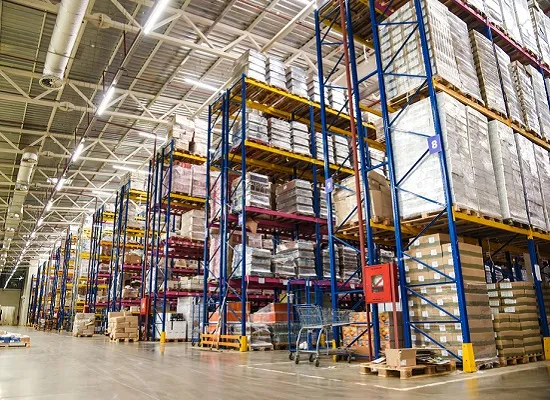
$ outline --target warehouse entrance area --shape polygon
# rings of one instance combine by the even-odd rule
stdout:
[[[532,400],[547,399],[550,382],[550,361],[482,371],[472,374],[457,372],[444,377],[416,379],[385,378],[360,374],[360,363],[325,363],[317,368],[307,362],[297,365],[289,359],[285,351],[266,351],[242,353],[233,351],[217,352],[200,350],[187,344],[177,343],[164,344],[149,342],[116,344],[103,337],[77,338],[67,335],[34,331],[27,328],[14,328],[19,333],[32,334],[32,348],[1,353],[0,364],[10,368],[3,368],[0,377],[0,399],[16,398],[95,399],[101,398],[132,399],[196,399],[203,398],[222,399],[264,398],[277,399],[302,398],[396,399],[441,399],[453,392],[453,398],[468,399],[516,399],[526,395]],[[58,385],[60,376],[64,376],[64,385]]]

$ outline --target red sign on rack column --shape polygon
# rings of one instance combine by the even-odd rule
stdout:
[[[397,280],[397,265],[393,263],[379,265],[367,266],[363,269],[363,284],[366,303],[372,304],[381,303],[387,303],[399,300],[399,294]]]

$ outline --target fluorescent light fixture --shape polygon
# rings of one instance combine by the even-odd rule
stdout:
[[[44,218],[41,217],[38,221],[38,224],[36,224],[40,227],[44,222]]]
[[[142,170],[138,170],[134,168],[123,165],[120,165],[117,164],[113,165],[113,168],[117,170],[121,170],[131,172],[135,172],[135,173],[148,175],[149,173],[148,171]]]
[[[55,188],[56,192],[57,191],[61,190],[65,183],[66,183],[67,179],[65,178],[61,178],[58,182]]]
[[[31,239],[35,238],[37,233],[36,231],[33,231],[30,236]]]
[[[84,148],[84,141],[81,141],[77,147],[76,148],[74,152],[71,160],[72,162],[76,162],[79,158]]]
[[[158,21],[162,13],[168,4],[169,0],[158,0],[155,7],[143,28],[143,33],[148,34],[151,32]]]
[[[53,201],[51,200],[49,200],[46,206],[46,210],[48,213],[51,209],[53,205]]]
[[[105,110],[112,99],[114,95],[115,91],[115,87],[111,86],[108,90],[103,98],[103,99],[97,110],[97,115],[102,115]]]
[[[141,132],[140,130],[139,135],[145,138],[157,140],[161,141],[165,141],[167,139],[164,137],[160,137],[152,133],[145,132]]]
[[[47,178],[47,182],[53,184],[57,184],[58,180],[59,179],[54,177],[52,178]]]
[[[93,190],[92,193],[93,194],[95,194],[99,196],[109,196],[112,194],[107,192],[97,190]]]
[[[219,88],[209,84],[203,82],[193,78],[187,77],[186,77],[182,80],[185,82],[193,85],[203,89],[209,90],[214,92],[219,90]]]

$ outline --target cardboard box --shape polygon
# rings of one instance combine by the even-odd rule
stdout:
[[[395,368],[409,366],[416,366],[416,349],[386,349],[385,353],[386,357],[386,364],[391,367]]]

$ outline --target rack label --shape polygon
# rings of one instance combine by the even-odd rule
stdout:
[[[441,141],[441,137],[438,135],[434,135],[436,136],[429,137],[428,140],[429,148],[429,152],[430,154],[434,154],[438,153],[442,151]]]
[[[328,178],[325,183],[325,187],[326,193],[332,193],[334,189],[334,185],[333,180],[332,178]]]

